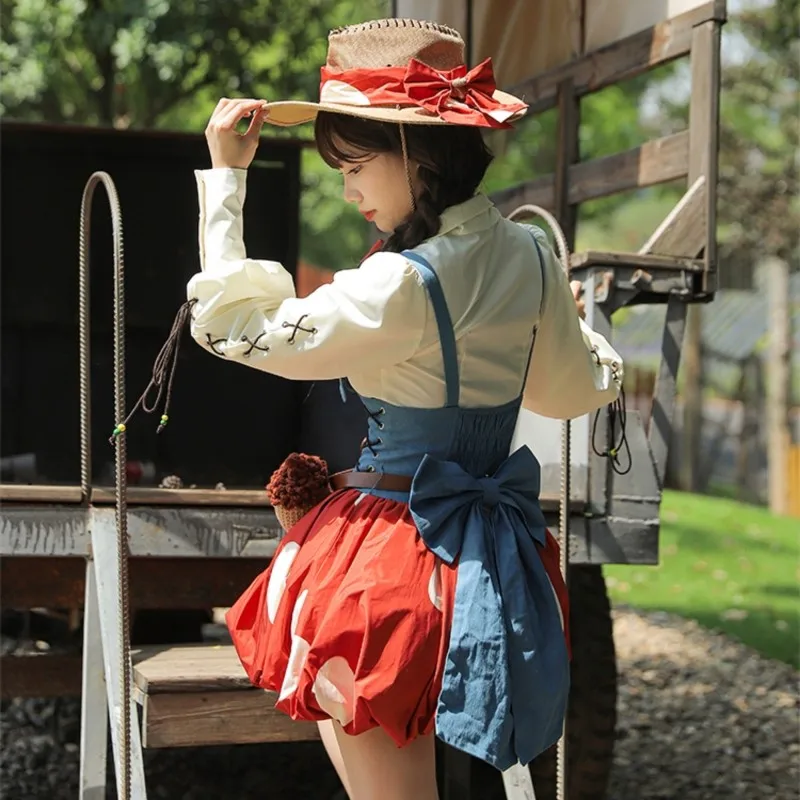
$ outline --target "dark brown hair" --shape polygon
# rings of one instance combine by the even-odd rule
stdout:
[[[396,252],[415,247],[438,232],[441,214],[446,208],[464,202],[474,195],[492,159],[492,155],[484,141],[479,128],[469,126],[408,124],[404,128],[409,160],[419,165],[418,175],[421,187],[413,214],[388,237],[383,249]],[[330,112],[319,112],[315,125],[316,144],[322,158],[331,167],[338,168],[345,162],[357,162],[379,153],[395,153],[402,156],[402,140],[399,124],[364,119]]]

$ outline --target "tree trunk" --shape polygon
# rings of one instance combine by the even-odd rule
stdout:
[[[789,419],[791,337],[789,283],[789,264],[785,261],[774,257],[767,265],[769,302],[769,335],[767,397],[769,506],[772,512],[778,514],[788,514],[788,455],[791,438]]]

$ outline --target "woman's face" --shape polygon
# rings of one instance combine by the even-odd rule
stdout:
[[[356,204],[360,212],[382,232],[391,233],[411,215],[414,209],[403,157],[395,153],[381,153],[362,160],[342,163],[340,170],[344,179],[344,197],[346,201]]]

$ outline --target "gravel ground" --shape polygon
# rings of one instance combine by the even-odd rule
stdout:
[[[732,798],[793,800],[800,797],[800,733],[798,709],[798,673],[789,666],[765,659],[737,642],[676,617],[619,607],[613,610],[620,676],[618,737],[609,800],[728,800]],[[309,743],[145,752],[149,797],[170,800],[215,800],[225,798],[269,800],[301,798],[331,800],[339,784],[318,743]],[[0,712],[0,795],[6,800],[73,800],[77,796],[78,772],[79,705],[74,699],[12,701]]]

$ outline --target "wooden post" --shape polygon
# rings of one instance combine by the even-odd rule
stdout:
[[[688,308],[685,331],[683,361],[683,382],[682,393],[683,397],[681,461],[679,475],[679,484],[681,489],[688,492],[696,491],[698,486],[698,465],[703,423],[702,380],[702,306],[695,305]]]
[[[569,78],[561,83],[558,90],[558,140],[556,154],[554,193],[554,206],[555,214],[565,235],[570,252],[574,251],[577,220],[577,206],[569,202],[569,168],[579,160],[580,102],[574,91],[573,80]]]
[[[703,276],[704,288],[713,291],[716,286],[716,193],[719,114],[718,91],[720,67],[720,24],[714,20],[697,25],[692,31],[689,168],[688,181],[690,186],[699,176],[706,176],[707,184],[706,203],[704,208],[707,236],[704,252],[707,273]],[[696,305],[688,309],[684,343],[683,416],[680,478],[681,489],[693,492],[697,486],[697,472],[702,430],[702,306]]]
[[[791,437],[789,421],[791,332],[789,302],[789,264],[782,259],[774,258],[767,262],[769,309],[769,334],[767,388],[768,462],[769,507],[774,514],[787,514],[789,505],[788,460]]]

